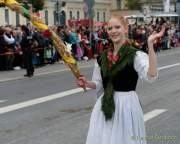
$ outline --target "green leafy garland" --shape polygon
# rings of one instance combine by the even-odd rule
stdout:
[[[129,65],[133,63],[136,52],[139,49],[136,49],[129,44],[123,44],[117,54],[120,58],[115,64],[114,62],[112,66],[109,70],[108,66],[109,62],[108,57],[108,51],[110,50],[105,50],[102,55],[101,58],[101,66],[102,76],[107,78],[108,80],[108,82],[106,87],[104,90],[104,94],[102,98],[102,108],[101,108],[105,116],[106,121],[107,120],[111,120],[113,116],[115,109],[115,104],[113,94],[114,96],[114,90],[112,82],[113,77],[127,65]]]

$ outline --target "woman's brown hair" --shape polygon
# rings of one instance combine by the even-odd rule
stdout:
[[[119,20],[124,27],[128,29],[128,20],[122,16],[117,14],[111,14],[110,18],[115,18]]]

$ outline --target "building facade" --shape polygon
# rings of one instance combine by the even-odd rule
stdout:
[[[111,0],[111,8],[110,13],[115,14],[119,14],[123,16],[126,16],[136,14],[140,14],[140,10],[128,10],[127,5],[126,7],[127,0]]]
[[[145,8],[151,12],[161,12],[165,11],[165,9],[167,5],[168,1],[170,5],[169,6],[169,12],[175,12],[176,6],[176,4],[178,0],[139,0],[140,5],[141,3],[142,9],[139,11],[143,11],[144,7]],[[127,9],[126,4],[127,0],[112,0],[111,3],[112,11],[119,10],[125,10]]]
[[[178,0],[139,0],[140,6],[141,4],[141,9],[137,10],[128,10],[128,7],[127,9],[126,4],[127,0],[112,0],[111,7],[112,7],[111,12],[112,13],[116,13],[120,14],[124,16],[131,15],[148,15],[154,13],[162,13],[166,12],[168,13],[172,13],[176,12],[179,13],[180,5],[178,2]]]
[[[66,6],[63,8],[65,12],[66,16],[66,21],[70,19],[76,20],[77,19],[84,19],[84,5],[83,0],[62,0],[66,2]],[[53,25],[57,25],[57,2],[61,3],[61,0],[52,0],[45,3],[45,6],[44,10],[40,11],[38,15],[46,24],[51,26]],[[12,25],[27,24],[28,22],[28,20],[27,20],[17,13],[12,11],[6,7],[4,8],[0,8],[0,16],[1,18],[0,25]],[[94,11],[94,20],[97,21],[107,21],[108,18],[110,14],[111,4],[111,0],[95,0]],[[58,11],[59,11],[62,9],[60,6]]]
[[[149,13],[164,12],[175,12],[176,10],[176,6],[177,0],[141,0],[140,2],[142,6],[142,10],[145,10]]]
[[[120,10],[126,9],[125,3],[126,5],[126,0],[111,0],[111,9],[112,11],[122,9]]]

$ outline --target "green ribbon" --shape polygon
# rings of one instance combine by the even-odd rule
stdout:
[[[30,19],[30,15],[29,10],[23,7],[22,6],[23,16],[26,17],[28,19]]]

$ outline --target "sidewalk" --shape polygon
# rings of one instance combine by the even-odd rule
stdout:
[[[69,70],[69,68],[65,65],[63,61],[60,61],[60,62],[50,65],[42,66],[44,67],[35,68],[35,71],[34,76],[47,75],[47,74],[59,72]],[[0,71],[0,83],[3,82],[14,80],[23,79],[29,79],[25,77],[24,76],[25,72],[26,74],[26,70],[24,69],[19,69],[21,70],[4,71]],[[180,53],[180,47],[175,47],[177,48],[167,49],[169,50],[164,50],[158,53],[157,54],[158,57],[164,55],[169,54]],[[90,60],[86,61],[78,61],[78,66],[79,68],[86,67],[93,67],[94,63],[94,60]]]
[[[63,63],[65,62],[61,61],[54,64],[50,65],[49,64],[42,67],[35,68],[34,76],[46,75],[52,73],[60,72],[62,71],[71,70]],[[4,71],[0,71],[0,83],[3,82],[14,80],[25,79],[29,79],[26,77],[24,77],[24,74],[26,74],[26,70],[24,69],[19,69],[21,70]],[[93,60],[88,60],[90,61],[80,61],[78,62],[78,66],[79,68],[88,67],[92,67],[94,62]]]

